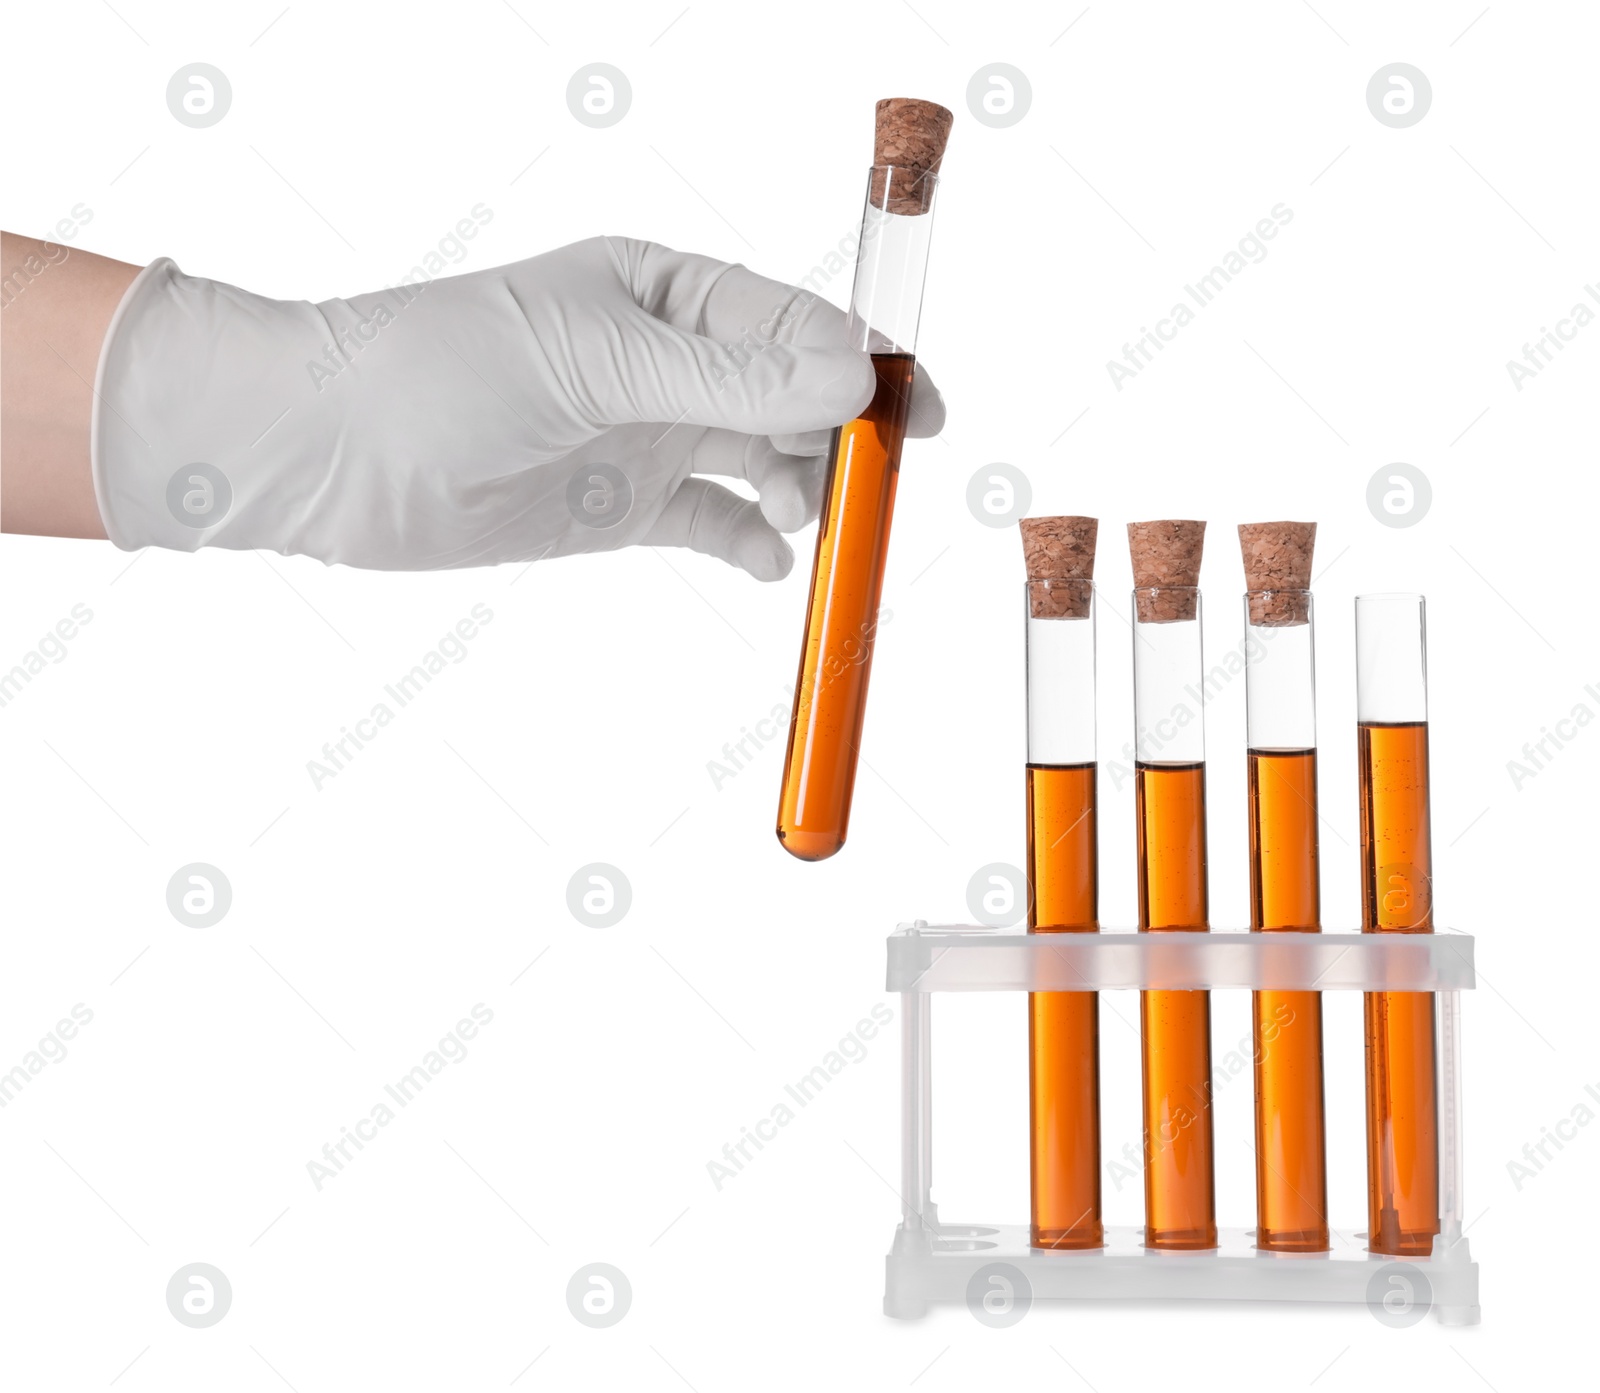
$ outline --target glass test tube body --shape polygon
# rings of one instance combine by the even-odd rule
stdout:
[[[1358,596],[1356,603],[1359,762],[1364,932],[1432,933],[1433,929],[1424,599],[1418,595]],[[1426,1257],[1439,1230],[1435,1004],[1432,993],[1377,992],[1365,995],[1369,1248],[1375,1253]]]
[[[1094,591],[1088,580],[1042,580],[1027,582],[1027,731],[1026,812],[1030,932],[1098,932],[1098,857]],[[1029,995],[1031,1245],[1051,1249],[1100,1248],[1104,1241],[1101,1211],[1098,998],[1094,992],[1048,992]]]
[[[1310,591],[1249,593],[1245,598],[1251,930],[1320,932],[1320,882],[1314,668],[1314,623]],[[1253,993],[1257,1247],[1269,1251],[1312,1252],[1328,1250],[1321,996],[1315,992],[1258,991]]]
[[[1200,594],[1191,587],[1135,590],[1134,664],[1139,931],[1209,929],[1203,715],[1195,694],[1203,690]],[[1209,993],[1202,991],[1144,991],[1141,997],[1146,1246],[1159,1249],[1204,1249],[1216,1247]]]
[[[870,172],[848,328],[850,345],[870,355],[876,375],[875,394],[862,415],[834,432],[822,505],[776,832],[786,850],[804,860],[821,860],[841,850],[847,835],[902,447],[905,437],[914,370],[914,353],[933,218],[936,176],[879,165]],[[921,209],[916,213],[888,211],[890,207]]]

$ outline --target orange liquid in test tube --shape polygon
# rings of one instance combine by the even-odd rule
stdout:
[[[1098,1023],[1098,994],[1089,991],[1029,993],[1032,1245],[1045,1249],[1101,1248],[1104,1240],[1101,1212]],[[1032,890],[1029,931],[1050,933],[1097,932],[1097,765],[1088,763],[1065,767],[1027,766],[1028,882]]]
[[[1214,1188],[1209,993],[1204,991],[1143,991],[1141,997],[1146,1223],[1145,1246],[1168,1249],[1205,1249],[1217,1246]],[[1208,929],[1205,769],[1204,763],[1165,765],[1140,762],[1136,769],[1140,931]]]
[[[1315,991],[1258,991],[1252,995],[1255,1056],[1258,1248],[1288,1252],[1325,1251],[1329,1246],[1326,1197],[1321,995]],[[1316,750],[1250,750],[1249,775],[1252,929],[1264,931],[1318,931],[1320,918]]]
[[[838,853],[846,839],[864,718],[892,516],[915,363],[909,354],[878,354],[871,358],[878,378],[874,397],[863,415],[835,432],[830,470],[819,525],[813,577],[786,758],[776,835],[787,851],[803,860],[820,860]]]
[[[1435,1006],[1433,993],[1379,992],[1365,994],[1368,1135],[1369,1247],[1373,1252],[1402,1256],[1428,1256],[1439,1228],[1437,1109],[1435,1066]],[[1364,722],[1358,726],[1364,895],[1363,928],[1366,932],[1432,933],[1433,929],[1427,723],[1420,721],[1399,723]]]

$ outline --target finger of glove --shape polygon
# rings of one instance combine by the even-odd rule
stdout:
[[[844,313],[811,290],[762,277],[743,266],[646,242],[613,238],[613,252],[636,303],[652,315],[677,328],[726,343],[740,341],[779,342],[811,347],[837,347],[847,343],[847,322]]]
[[[637,311],[624,315],[605,344],[606,362],[597,366],[593,388],[595,405],[604,426],[652,420],[724,428],[748,434],[776,435],[825,429],[855,416],[871,398],[875,376],[865,357],[848,348],[800,347],[777,343],[750,350],[728,347]]]
[[[842,311],[808,289],[772,280],[744,267],[642,241],[615,238],[610,241],[623,276],[637,304],[654,317],[681,330],[718,341],[735,361],[776,344],[828,347],[847,342],[848,321]],[[921,361],[916,364],[906,432],[910,438],[930,438],[942,432],[946,417],[943,397]],[[779,432],[775,443],[782,452],[801,455],[825,453],[833,423],[803,432]]]
[[[788,544],[762,516],[757,504],[741,499],[720,484],[690,477],[680,485],[643,539],[646,545],[684,547],[722,560],[765,582],[783,579],[793,566],[794,554]]]
[[[907,421],[907,435],[911,438],[930,438],[941,434],[946,420],[946,411],[943,396],[919,359],[915,365],[911,398]]]
[[[816,517],[820,504],[824,468],[820,458],[789,455],[777,450],[769,437],[745,435],[725,430],[707,430],[689,458],[693,474],[744,478],[758,491],[761,513],[780,532],[798,531]]]
[[[809,290],[768,279],[740,265],[725,266],[704,292],[702,316],[694,331],[722,342],[748,345],[773,341],[821,347],[847,342],[848,322],[844,313]],[[916,363],[906,431],[910,438],[931,438],[943,431],[946,415],[943,397],[921,360]],[[825,454],[832,429],[824,429],[776,442],[780,450],[792,454]],[[662,279],[675,279],[672,268],[682,265],[681,276],[702,285],[689,263],[705,259],[656,247]]]
[[[929,438],[941,434],[947,417],[943,396],[919,360],[915,366],[911,399],[907,415],[907,437],[912,438]],[[773,442],[780,451],[794,455],[825,455],[831,447],[831,429],[776,435]]]

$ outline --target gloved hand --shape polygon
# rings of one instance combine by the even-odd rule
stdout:
[[[818,513],[830,428],[857,415],[870,399],[874,377],[867,359],[845,345],[844,315],[825,301],[737,266],[627,238],[595,238],[500,268],[323,303],[272,301],[221,283],[186,276],[165,258],[143,270],[119,304],[101,354],[91,437],[95,489],[107,535],[119,546],[263,548],[377,569],[430,569],[518,561],[643,544],[693,547],[770,581],[788,574],[794,554],[778,532],[798,530]],[[924,374],[914,388],[910,434],[933,435],[943,427],[943,402]],[[760,493],[759,506],[702,477],[743,477]]]

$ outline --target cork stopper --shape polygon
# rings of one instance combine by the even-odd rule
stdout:
[[[1096,518],[1072,516],[1021,519],[1019,524],[1029,585],[1030,614],[1035,618],[1087,618],[1090,612],[1098,523]]]
[[[1301,522],[1270,522],[1238,525],[1246,579],[1250,624],[1257,626],[1285,626],[1306,624],[1309,620],[1309,595],[1316,524]]]
[[[938,173],[953,120],[951,111],[935,103],[913,98],[888,98],[877,101],[871,200],[872,205],[900,215],[921,215],[929,209],[928,191],[923,176]],[[894,166],[895,174],[891,181],[882,166]]]
[[[1138,622],[1161,623],[1194,620],[1197,613],[1196,599],[1206,523],[1202,521],[1180,520],[1163,520],[1127,524],[1136,596],[1136,613]]]

